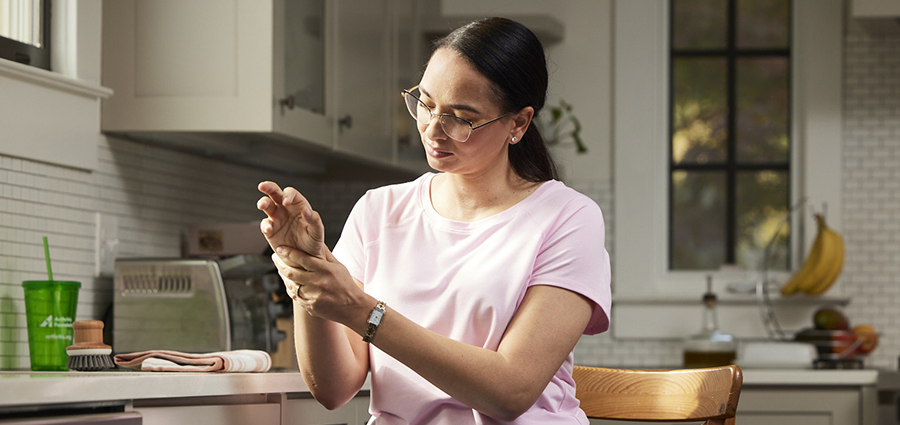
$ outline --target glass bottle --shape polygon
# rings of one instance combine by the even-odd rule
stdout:
[[[702,327],[699,333],[686,338],[683,345],[684,361],[685,368],[696,368],[720,366],[732,364],[735,358],[736,346],[733,336],[720,331],[718,325],[717,310],[717,296],[712,290],[712,276],[707,276],[707,291],[702,298],[704,307]]]

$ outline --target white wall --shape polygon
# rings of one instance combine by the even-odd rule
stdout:
[[[577,155],[572,146],[564,146],[554,149],[554,154],[562,169],[566,181],[573,184],[586,185],[585,180],[592,181],[594,185],[610,182],[611,174],[610,138],[611,134],[611,0],[578,0],[556,1],[534,0],[442,0],[442,14],[449,15],[513,16],[525,14],[549,15],[562,22],[566,28],[562,42],[546,46],[550,76],[547,105],[556,105],[561,98],[573,105],[573,110],[582,124],[582,137],[588,149],[588,153]]]

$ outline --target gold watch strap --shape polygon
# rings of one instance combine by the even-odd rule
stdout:
[[[364,336],[363,337],[363,341],[367,342],[371,342],[374,337],[378,327],[380,324],[384,314],[386,305],[383,301],[378,301],[378,302],[370,314],[368,322],[368,327]]]

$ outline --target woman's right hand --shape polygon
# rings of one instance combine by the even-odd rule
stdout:
[[[270,181],[265,181],[258,184],[258,189],[267,196],[262,197],[257,203],[257,208],[266,213],[267,217],[261,221],[260,228],[273,250],[281,246],[288,246],[302,251],[312,256],[324,259],[327,251],[324,241],[324,227],[319,214],[312,209],[307,199],[300,194],[295,188],[288,187],[283,190],[275,183]]]

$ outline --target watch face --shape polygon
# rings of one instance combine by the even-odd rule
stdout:
[[[369,322],[370,323],[376,324],[380,323],[381,320],[384,314],[382,311],[378,310],[373,310],[370,317]]]

